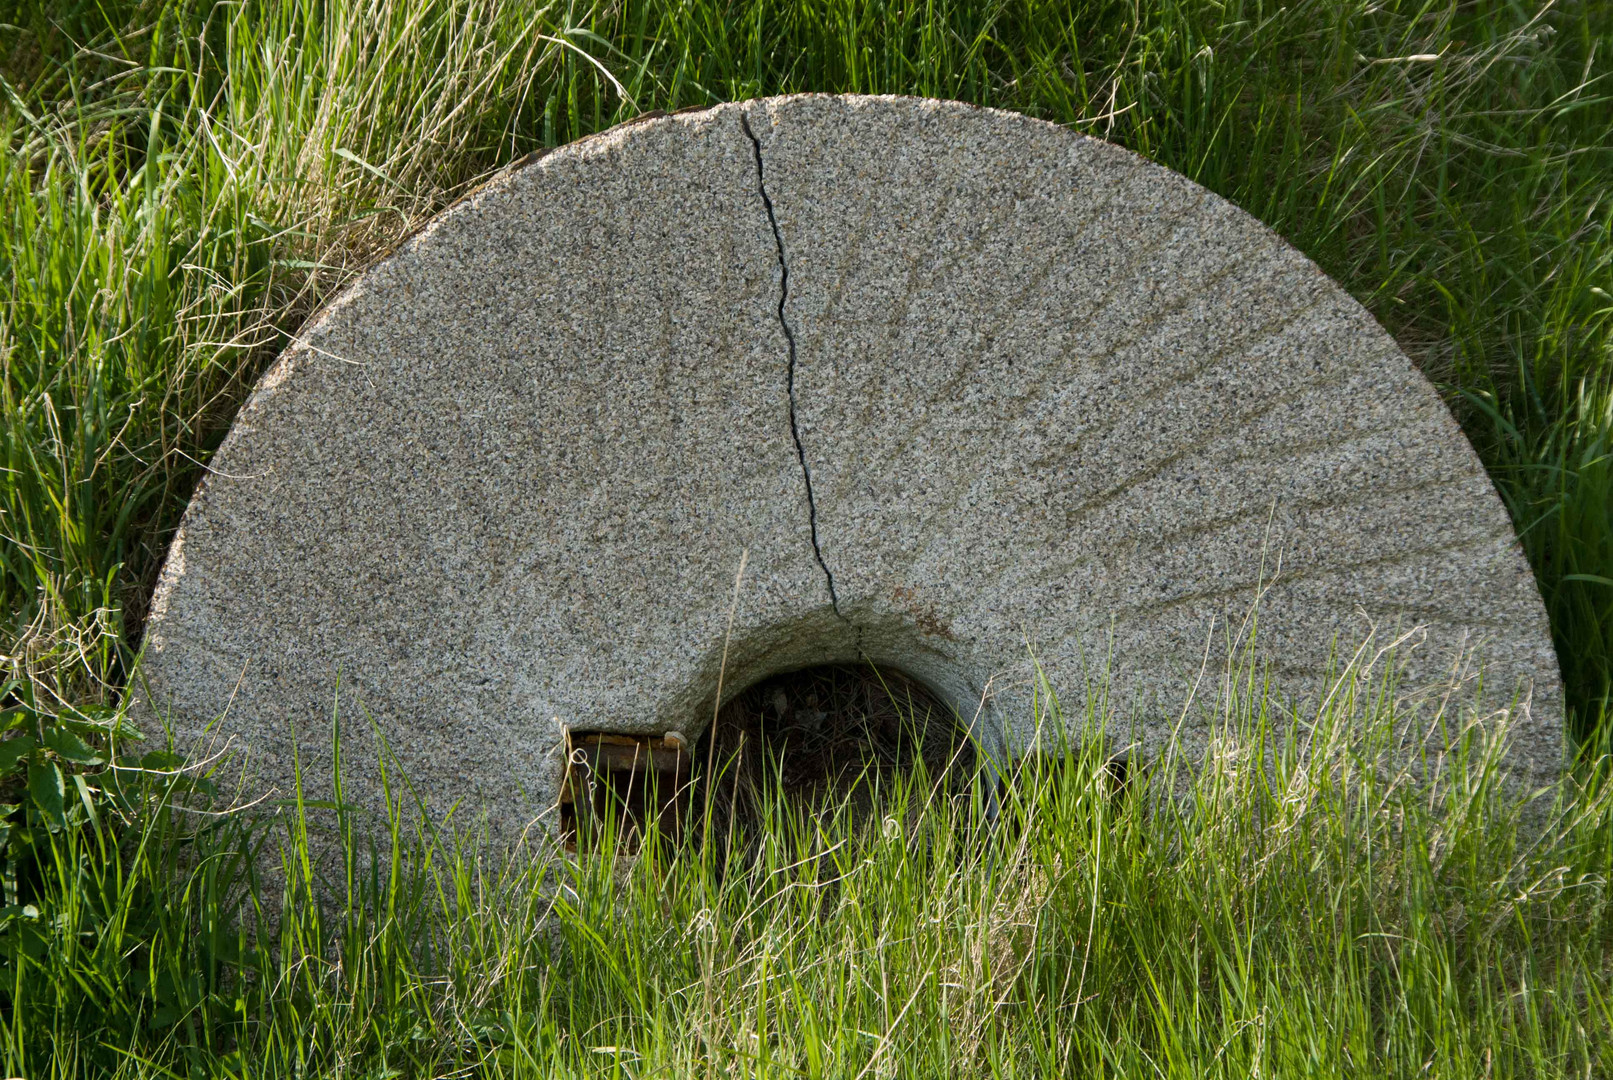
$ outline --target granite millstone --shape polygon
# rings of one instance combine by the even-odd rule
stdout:
[[[484,814],[511,828],[542,820],[556,797],[561,728],[697,735],[713,713],[720,669],[725,696],[778,671],[864,657],[923,679],[1002,750],[1030,740],[1037,664],[1052,687],[1079,696],[1101,672],[1116,720],[1152,746],[1167,736],[1190,684],[1260,597],[1257,649],[1295,694],[1314,691],[1334,650],[1398,628],[1420,628],[1400,683],[1411,695],[1477,656],[1489,705],[1515,708],[1510,768],[1548,783],[1563,764],[1562,697],[1544,609],[1505,512],[1476,456],[1432,388],[1369,315],[1314,265],[1249,216],[1182,177],[1114,146],[1016,115],[927,100],[802,95],[637,121],[514,167],[434,221],[307,324],[243,409],[175,538],[148,623],[143,704],[177,729],[245,750],[253,782],[288,789],[294,748],[315,787],[328,781],[333,709],[342,718],[348,794],[378,804],[378,732],[436,813]]]

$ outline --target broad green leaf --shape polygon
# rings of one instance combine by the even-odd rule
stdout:
[[[36,742],[31,736],[24,735],[0,741],[0,776],[10,773],[17,765],[20,760],[35,748]]]
[[[43,736],[44,744],[64,760],[76,764],[90,766],[103,764],[104,758],[75,734],[58,725],[53,725],[44,729]]]
[[[184,759],[178,754],[168,750],[154,750],[147,753],[140,758],[140,766],[145,769],[156,771],[166,771],[175,769],[181,765]]]
[[[59,829],[65,826],[64,808],[65,786],[63,774],[54,762],[36,762],[29,767],[29,790],[35,804],[53,828]]]
[[[61,715],[56,718],[56,722],[67,729],[81,735],[92,735],[98,737],[113,735],[139,740],[144,738],[132,725],[128,724],[116,709],[103,705],[88,705],[75,708],[75,715]]]
[[[104,737],[110,734],[116,734],[122,737],[139,738],[138,734],[132,728],[125,726],[121,728],[115,725],[58,716],[55,721],[57,725],[82,736]]]

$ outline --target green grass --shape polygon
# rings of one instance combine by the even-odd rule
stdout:
[[[0,7],[0,365],[0,586],[3,723],[43,740],[0,785],[9,823],[3,924],[7,1069],[30,1076],[124,1070],[206,1074],[233,1053],[236,1074],[382,1074],[388,1061],[414,1076],[470,1060],[487,1072],[541,1071],[556,1054],[574,1071],[654,1073],[815,1070],[827,1075],[1087,1070],[1177,1074],[1321,1071],[1458,1075],[1609,1074],[1608,799],[1595,792],[1562,809],[1573,821],[1530,847],[1481,767],[1430,804],[1340,782],[1343,758],[1264,780],[1245,757],[1215,757],[1186,818],[1102,811],[1072,794],[1040,804],[1021,851],[984,860],[972,848],[923,864],[902,843],[879,843],[839,886],[834,919],[801,918],[805,889],[766,902],[691,865],[613,885],[604,863],[548,868],[447,840],[392,873],[376,862],[324,909],[294,890],[279,930],[250,940],[232,922],[248,877],[249,824],[152,812],[88,763],[105,755],[157,568],[187,498],[253,380],[314,306],[494,168],[644,112],[796,90],[923,93],[1023,111],[1127,145],[1223,194],[1290,238],[1366,304],[1446,393],[1512,512],[1550,612],[1576,735],[1593,750],[1613,732],[1613,200],[1613,9],[1601,2],[1093,2],[557,3],[544,7],[475,0],[16,1]]]
[[[1432,721],[1463,729],[1456,754],[1428,780],[1411,777],[1382,673],[1356,662],[1320,712],[1287,712],[1245,666],[1198,703],[1217,724],[1214,749],[1196,761],[1169,754],[1115,797],[1099,743],[1083,739],[1012,794],[995,829],[983,825],[979,793],[931,800],[922,775],[886,790],[885,812],[858,830],[842,816],[803,822],[783,801],[766,802],[752,858],[718,873],[713,847],[616,861],[610,837],[577,861],[543,859],[541,843],[510,850],[424,822],[396,773],[388,821],[293,804],[277,818],[194,818],[165,797],[168,778],[148,775],[129,792],[162,800],[126,826],[85,824],[53,835],[21,897],[38,915],[9,911],[0,1064],[18,1076],[253,1076],[1157,1076],[1586,1077],[1613,1071],[1613,787],[1592,784],[1532,813],[1497,775],[1503,721],[1450,715]],[[1101,696],[1071,719],[1078,733],[1103,713]],[[255,875],[246,855],[262,845],[267,854]]]

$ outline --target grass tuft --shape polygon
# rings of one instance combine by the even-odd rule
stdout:
[[[148,809],[122,828],[107,820],[51,834],[23,891],[4,912],[0,1062],[15,1075],[692,1076],[1168,1075],[1591,1076],[1613,1069],[1613,793],[1603,772],[1536,805],[1500,776],[1509,716],[1400,714],[1383,674],[1357,663],[1344,669],[1324,705],[1299,710],[1238,668],[1199,701],[1216,734],[1202,755],[1171,744],[1115,785],[1095,712],[1067,717],[1045,698],[1047,731],[1074,730],[1004,793],[994,821],[981,788],[938,786],[919,757],[911,773],[881,775],[873,814],[865,791],[828,806],[761,785],[758,813],[708,846],[657,842],[655,817],[627,838],[607,815],[582,856],[557,859],[541,830],[512,845],[427,820],[395,771],[385,819],[294,799],[275,813],[202,815],[179,808],[168,774],[142,777]],[[1427,725],[1456,733],[1456,750],[1436,768],[1420,768],[1399,743]]]

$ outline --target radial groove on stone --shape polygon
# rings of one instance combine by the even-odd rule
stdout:
[[[445,214],[307,325],[240,415],[174,544],[147,630],[151,703],[187,734],[208,726],[248,751],[262,780],[287,785],[293,732],[312,777],[324,774],[339,678],[352,793],[376,803],[371,721],[438,812],[458,802],[515,826],[540,817],[554,799],[559,728],[697,733],[710,718],[726,644],[725,696],[779,670],[866,658],[904,668],[1017,747],[1029,739],[1033,661],[1067,694],[1104,669],[1119,721],[1162,739],[1206,653],[1261,595],[1259,647],[1294,694],[1313,693],[1335,650],[1350,651],[1371,626],[1427,629],[1404,669],[1408,694],[1440,680],[1462,648],[1480,647],[1491,704],[1531,695],[1512,761],[1530,779],[1551,779],[1562,758],[1560,691],[1542,605],[1493,488],[1438,397],[1370,316],[1314,266],[1247,215],[1179,176],[1114,147],[1014,115],[921,100],[802,96],[636,122],[517,167]],[[814,551],[803,468],[810,471],[822,565]],[[742,550],[750,555],[728,638],[729,607]],[[793,433],[786,319],[795,339]]]

